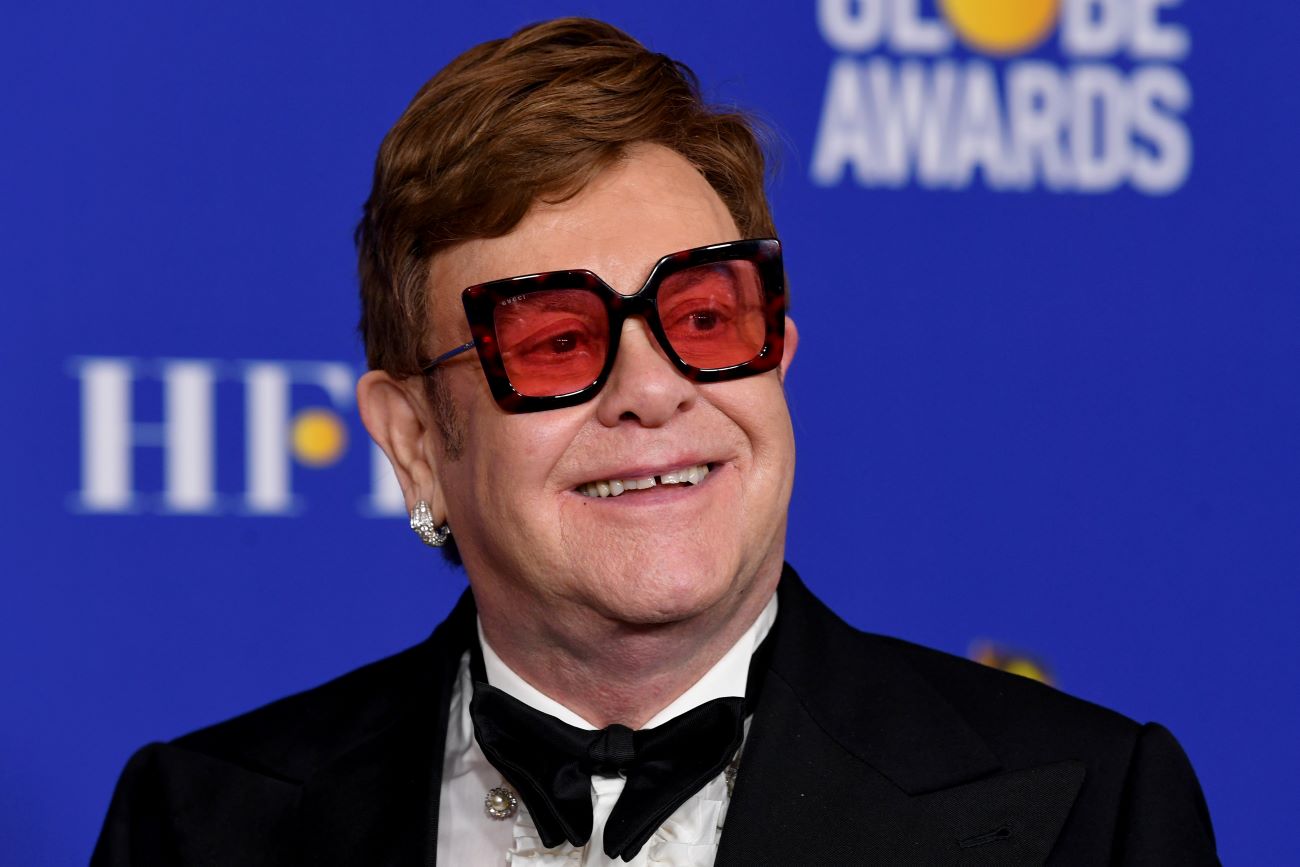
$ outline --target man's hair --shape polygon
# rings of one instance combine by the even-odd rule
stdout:
[[[519,224],[535,200],[562,201],[573,196],[634,143],[659,143],[681,154],[704,176],[728,208],[743,238],[776,234],[764,190],[764,152],[750,120],[738,111],[715,110],[703,102],[696,77],[685,65],[647,49],[620,29],[593,19],[567,18],[531,25],[509,37],[482,43],[456,58],[422,87],[380,145],[371,192],[357,231],[362,312],[359,325],[370,367],[401,377],[418,374],[428,328],[428,266],[433,255],[459,241],[502,236]],[[450,451],[457,447],[454,411],[436,375],[427,387]]]

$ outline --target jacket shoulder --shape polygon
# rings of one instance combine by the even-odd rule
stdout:
[[[899,639],[862,632],[843,621],[808,591],[791,571],[781,586],[781,611],[776,630],[782,649],[771,670],[779,682],[784,729],[818,733],[836,744],[838,751],[822,748],[823,757],[846,753],[860,760],[866,780],[880,774],[909,797],[945,800],[964,792],[987,808],[993,791],[1077,779],[1077,797],[1069,793],[1068,817],[1053,850],[1052,863],[1216,864],[1213,832],[1200,788],[1187,757],[1169,732],[1157,724],[1142,725],[1123,715],[1035,681]]]
[[[1110,840],[1110,860],[1125,864],[1218,865],[1213,828],[1204,796],[1189,759],[1173,735],[1158,723],[1141,724],[1121,714],[1033,680],[898,639],[864,636],[869,641],[882,642],[924,677],[984,740],[1007,768],[1031,768],[1065,760],[1077,761],[1087,770],[1083,792],[1061,837],[1060,853],[1080,851],[1100,840]]]
[[[325,683],[182,736],[168,743],[170,747],[210,757],[281,780],[300,781],[336,756],[391,725],[412,701],[412,688],[434,689],[429,680],[431,639],[423,643],[361,667]]]
[[[808,591],[791,571],[781,586],[781,618],[776,629],[784,632],[784,648],[778,668],[822,724],[852,747],[864,739],[862,720],[873,719],[875,729],[904,729],[918,737],[922,732],[950,744],[959,730],[975,735],[1004,768],[1026,767],[1069,758],[1087,760],[1103,755],[1123,766],[1142,728],[1123,715],[1032,680],[900,639],[864,632],[846,622]]]
[[[476,616],[472,598],[467,590],[450,614],[424,642],[314,687],[181,737],[167,745],[176,749],[202,754],[264,775],[298,782],[338,756],[385,731],[403,719],[436,717],[436,708],[473,631]]]
[[[1094,748],[1121,748],[1127,755],[1141,732],[1141,724],[1115,711],[1066,693],[1038,681],[897,638],[860,633],[864,642],[885,648],[924,678],[1005,760],[1014,758],[1016,753],[1044,752],[1043,758],[1070,750],[1089,752]],[[1025,762],[1036,758],[1025,754]]]
[[[412,690],[400,686],[418,672],[429,641],[310,689],[167,742],[149,744],[133,754],[118,782],[91,862],[94,867],[147,864],[232,864],[267,865],[292,863],[302,786],[316,772],[373,735],[388,729],[403,713],[404,697]]]

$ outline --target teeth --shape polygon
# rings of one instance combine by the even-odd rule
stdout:
[[[585,483],[577,488],[578,492],[585,496],[596,498],[616,497],[627,491],[651,489],[657,485],[688,484],[697,485],[710,473],[706,464],[697,466],[639,479],[605,480]]]

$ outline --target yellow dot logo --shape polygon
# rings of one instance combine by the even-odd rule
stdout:
[[[941,11],[959,38],[970,48],[984,53],[1004,56],[1022,53],[1037,47],[1051,32],[1058,18],[1060,0],[940,0]]]
[[[296,459],[307,466],[322,467],[334,463],[342,456],[347,444],[347,431],[337,415],[327,410],[319,409],[307,409],[298,413],[294,418],[292,426],[292,449]]]

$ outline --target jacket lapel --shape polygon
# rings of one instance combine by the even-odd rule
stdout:
[[[450,694],[461,655],[473,633],[475,611],[468,590],[450,615],[415,653],[408,668],[394,676],[386,691],[393,705],[383,725],[334,758],[304,783],[301,806],[303,863],[319,865],[432,865],[435,859],[441,774]]]
[[[1008,773],[978,735],[935,690],[882,640],[853,631],[814,598],[789,568],[782,581],[772,660],[746,745],[716,865],[819,863],[957,864],[968,863],[1041,863],[1047,856],[1083,781],[1083,766],[1071,762]]]

